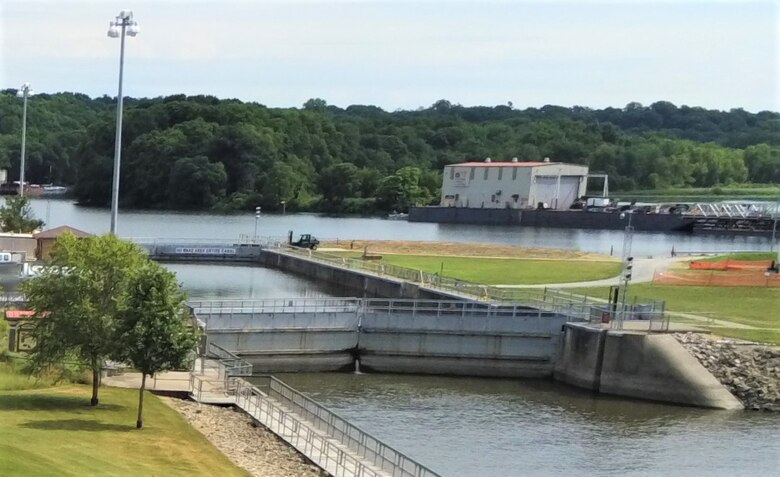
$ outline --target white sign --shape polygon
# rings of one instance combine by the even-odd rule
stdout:
[[[453,185],[456,187],[468,187],[470,181],[469,180],[470,169],[466,168],[455,168],[453,176]]]
[[[177,254],[184,254],[207,255],[236,255],[236,248],[206,247],[176,247],[175,252]]]
[[[12,262],[12,253],[3,252],[1,253],[0,254],[0,263],[7,263]]]

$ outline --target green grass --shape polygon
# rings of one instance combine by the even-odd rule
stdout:
[[[596,280],[617,276],[621,270],[621,264],[616,261],[505,259],[469,257],[428,256],[383,254],[382,262],[412,269],[435,273],[443,272],[443,276],[486,285],[507,284],[532,284],[559,283]]]
[[[145,428],[139,432],[135,427],[138,391],[112,388],[101,388],[101,404],[94,408],[89,406],[90,387],[82,385],[63,385],[44,389],[0,390],[0,475],[5,476],[153,476],[246,476],[177,413],[149,393],[145,398],[144,420]],[[0,383],[19,389],[21,383],[32,383],[10,366],[0,366]]]
[[[612,192],[614,196],[619,197],[623,200],[636,200],[643,201],[647,200],[670,201],[703,201],[712,200],[717,201],[731,199],[760,200],[776,201],[780,195],[780,186],[773,184],[736,184],[727,186],[719,186],[708,188],[673,188],[626,191]]]
[[[780,288],[742,287],[704,287],[682,286],[662,286],[650,284],[631,285],[629,294],[632,301],[634,295],[643,299],[651,299],[666,300],[668,311],[687,312],[760,328],[756,330],[710,327],[713,332],[726,336],[740,337],[750,335],[756,340],[780,344]],[[575,288],[570,291],[600,298],[608,298],[608,287],[598,288]],[[690,320],[673,318],[672,320],[700,325],[704,323]]]
[[[776,253],[766,252],[743,252],[739,253],[734,253],[709,257],[696,261],[707,262],[722,262],[728,260],[743,260],[747,261],[754,260],[774,260],[778,257]]]

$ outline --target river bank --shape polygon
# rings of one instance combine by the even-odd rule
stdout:
[[[686,333],[674,335],[688,351],[743,403],[746,409],[780,412],[780,348],[750,344],[738,344],[732,340],[714,340],[695,333]]]
[[[196,429],[200,432],[231,461],[254,477],[328,477],[327,473],[309,461],[294,449],[266,428],[256,423],[246,414],[231,407],[223,407],[200,404],[186,400],[164,397],[160,397],[162,401],[177,411]]]

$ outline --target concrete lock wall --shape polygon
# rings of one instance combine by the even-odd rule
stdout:
[[[604,345],[607,330],[595,328],[580,324],[567,324],[565,328],[575,330],[577,332],[566,331],[563,336],[560,351],[560,355],[555,365],[554,374],[555,379],[582,388],[595,391],[599,390]]]
[[[690,355],[674,337],[669,335],[651,335],[622,332],[610,332],[606,334],[600,384],[600,391],[604,393],[654,400],[721,409],[743,409],[742,405],[697,359]]]
[[[198,316],[207,323],[207,333],[209,341],[233,352],[251,363],[255,372],[337,371],[354,368],[354,352],[358,343],[358,315],[354,312],[291,312],[287,313],[202,314]]]
[[[442,316],[406,313],[366,313],[361,316],[356,312],[314,312],[308,313],[200,314],[199,319],[206,321],[208,340],[233,352],[252,363],[256,372],[289,372],[353,370],[357,358],[363,370],[383,372],[514,377],[550,377],[562,325],[567,319],[559,315],[541,314],[514,317],[492,316]]]
[[[368,313],[363,316],[359,338],[359,356],[361,369],[379,372],[487,376],[498,377],[545,377],[551,375],[553,362],[556,355],[561,326],[565,321],[564,317],[546,317],[532,316],[520,317],[444,316],[417,314],[413,316],[395,313]]]
[[[742,409],[742,404],[671,335],[636,333],[595,328],[580,324],[567,324],[554,374],[555,379],[575,386],[608,394],[719,409]]]
[[[454,295],[427,289],[422,289],[416,284],[389,277],[382,277],[355,270],[346,269],[296,256],[288,255],[271,250],[264,250],[259,259],[260,263],[264,266],[299,275],[337,285],[347,291],[361,297],[374,297],[408,299],[452,299]]]

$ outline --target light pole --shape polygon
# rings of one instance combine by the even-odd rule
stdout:
[[[262,207],[258,206],[255,209],[255,220],[254,235],[253,237],[255,242],[257,241],[257,237],[258,221],[260,217],[261,213],[261,208]]]
[[[117,227],[120,169],[123,98],[122,90],[125,36],[136,36],[139,30],[137,22],[133,20],[133,13],[129,10],[122,10],[116,18],[116,21],[110,22],[110,27],[107,34],[110,38],[120,38],[120,56],[116,128],[114,160],[112,189],[110,233],[116,234]],[[121,30],[116,28],[121,26]]]
[[[279,203],[282,205],[282,212],[284,216],[286,213],[286,202],[287,201],[283,200]]]
[[[24,197],[25,169],[26,145],[26,129],[27,107],[28,97],[33,94],[32,90],[29,83],[24,83],[17,92],[17,97],[23,98],[23,113],[22,136],[21,149],[19,189],[19,195]]]
[[[623,248],[622,255],[623,271],[621,276],[622,286],[620,300],[620,307],[617,322],[617,328],[622,330],[626,312],[626,303],[630,281],[632,277],[633,261],[631,254],[634,227],[632,225],[633,210],[630,209],[625,212],[620,214],[621,219],[628,219],[628,223],[624,230]]]

